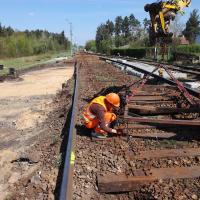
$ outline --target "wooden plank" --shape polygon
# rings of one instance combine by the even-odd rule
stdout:
[[[144,105],[156,105],[171,104],[175,104],[178,102],[172,101],[129,101],[129,104]]]
[[[119,125],[121,126],[117,128],[126,129],[126,128],[129,129],[136,129],[134,130],[139,129],[155,129],[158,127],[154,126],[145,125],[137,124],[128,124],[127,126],[123,125]]]
[[[152,115],[167,114],[165,115],[172,114],[189,113],[200,113],[200,108],[162,108],[151,106],[143,106],[143,107],[136,105],[127,105],[129,109],[129,111],[137,114],[144,115]]]
[[[148,158],[146,159],[153,158],[158,158],[179,157],[183,157],[200,156],[200,148],[189,148],[185,149],[170,149],[158,150],[142,151],[137,155],[130,155],[129,153],[129,157],[132,159],[143,159]]]
[[[129,136],[132,136],[134,138],[140,138],[151,139],[155,139],[153,138],[158,139],[168,139],[176,136],[176,134],[174,133],[166,133],[168,132],[164,133],[153,133],[144,132],[140,133],[130,133]]]
[[[151,177],[151,181],[150,179],[147,180],[146,176],[137,176],[133,177],[124,175],[123,174],[121,175],[111,175],[101,176],[97,176],[98,187],[98,191],[101,193],[112,193],[127,192],[139,190],[141,187],[151,182],[156,180],[155,177]]]
[[[156,177],[156,179],[183,179],[196,178],[200,177],[200,166],[195,166],[191,167],[183,167],[169,168],[151,169],[150,172],[151,176]]]
[[[179,120],[165,119],[149,118],[135,117],[125,116],[124,119],[125,121],[130,122],[138,122],[142,123],[159,124],[163,124],[174,125],[191,126],[200,126],[200,120]]]
[[[146,101],[159,101],[170,100],[171,98],[171,97],[157,96],[153,96],[149,95],[151,96],[135,96],[130,99],[132,101],[141,101],[139,100]]]
[[[161,179],[165,180],[170,179],[183,179],[196,178],[200,177],[200,166],[196,166],[192,167],[184,167],[168,168],[152,169],[147,173],[151,175],[143,176],[145,175],[137,176],[127,176],[124,174],[118,175],[114,175],[98,176],[97,178],[98,184],[98,188],[99,192],[104,193],[112,193],[125,192],[129,192],[137,190],[146,185],[150,183]],[[132,173],[135,174],[139,174],[137,173]]]
[[[177,104],[177,101],[166,100],[164,101],[158,101],[156,100],[152,101],[138,100],[130,100],[129,102],[130,106],[131,104],[136,105],[156,105],[171,104]],[[198,100],[195,101],[199,104],[200,104],[200,101]]]

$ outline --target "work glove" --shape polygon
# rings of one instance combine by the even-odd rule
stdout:
[[[116,129],[112,129],[112,133],[115,134],[117,134],[117,130]]]
[[[117,135],[123,135],[123,129],[112,129],[112,133],[116,134]]]

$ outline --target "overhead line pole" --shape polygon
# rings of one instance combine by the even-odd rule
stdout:
[[[71,48],[71,57],[73,54],[73,34],[72,27],[72,23],[70,21],[69,25],[70,23],[70,34],[71,46],[70,44]]]
[[[69,23],[70,29],[70,49],[71,57],[73,54],[73,33],[72,26],[72,22],[71,22],[67,19],[65,20]]]

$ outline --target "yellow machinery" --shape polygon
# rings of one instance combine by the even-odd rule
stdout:
[[[183,9],[184,8],[189,6],[191,2],[191,0],[169,0],[167,1],[158,1],[154,3],[145,5],[144,9],[145,9],[146,12],[149,12],[151,20],[152,27],[151,28],[151,37],[153,37],[155,39],[161,37],[172,37],[174,33],[170,33],[169,30],[170,22],[174,20],[177,13],[182,11]]]

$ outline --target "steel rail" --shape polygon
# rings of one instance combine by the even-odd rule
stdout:
[[[166,64],[162,62],[146,61],[139,60],[135,59],[128,59],[126,60],[130,62],[134,61],[132,62],[137,62],[152,65],[158,65],[158,64],[167,66],[170,70],[177,71],[185,73],[194,75],[199,76],[200,76],[200,69],[196,69],[191,67],[190,68],[189,70],[188,68],[183,66],[183,67],[175,65],[172,65]]]
[[[124,59],[131,62],[133,61],[134,62],[138,62],[147,64],[158,65],[158,64],[167,66],[170,69],[176,71],[185,72],[183,73],[188,73],[196,75],[200,75],[200,68],[196,68],[193,66],[189,67],[187,66],[183,66],[175,64],[173,64],[173,65],[166,62],[157,61],[153,60],[143,59],[138,59],[129,57],[129,58],[121,56],[122,57],[110,57],[113,58],[119,59]]]
[[[64,168],[62,180],[60,193],[59,198],[59,200],[71,200],[73,196],[72,185],[73,187],[73,172],[75,160],[75,143],[76,133],[75,126],[76,120],[77,114],[76,116],[77,111],[78,93],[78,66],[79,65],[75,64],[74,71],[74,77],[75,81],[74,86],[74,91],[72,107],[71,118],[70,127],[68,135],[68,140],[66,145],[67,145]]]
[[[113,59],[124,59],[130,62],[137,62],[147,64],[158,65],[158,64],[167,66],[170,69],[174,71],[179,71],[185,73],[196,75],[200,75],[200,68],[191,67],[178,65],[177,64],[173,64],[173,65],[166,62],[157,61],[148,59],[138,59],[130,57],[122,56],[110,56],[102,54],[96,53],[91,53],[89,54],[98,56],[102,57],[106,57],[105,56],[110,58]]]
[[[111,59],[112,58],[104,57],[100,57],[100,59],[105,60],[111,61],[112,63],[116,63],[124,66],[129,67],[139,72],[144,74],[148,74],[155,78],[165,82],[166,83],[170,84],[171,85],[177,85],[174,81],[167,79],[156,74],[154,74],[151,72],[145,70],[138,67],[134,66],[134,64],[123,63],[123,62]],[[186,87],[185,87],[190,94],[198,98],[200,98],[200,93],[190,88]]]

